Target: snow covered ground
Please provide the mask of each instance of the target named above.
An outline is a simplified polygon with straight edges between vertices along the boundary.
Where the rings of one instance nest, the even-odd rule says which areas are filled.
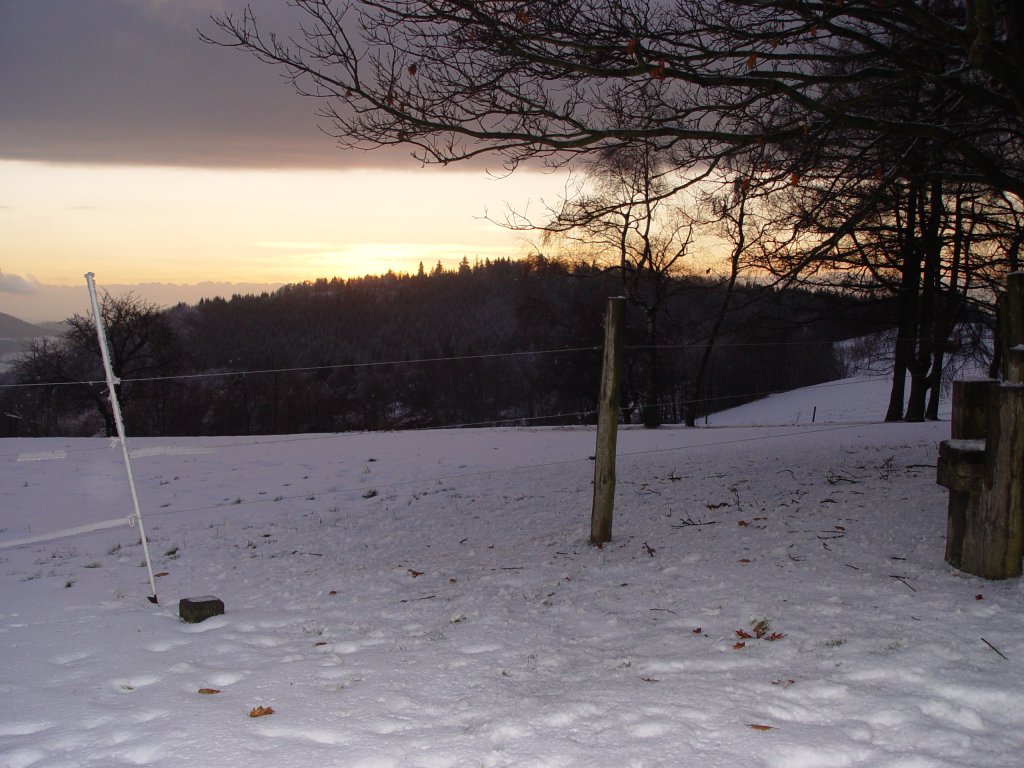
[[[256,438],[133,440],[134,467],[155,563],[160,604],[153,606],[136,530],[121,525],[55,539],[51,533],[127,517],[131,507],[120,453],[103,440],[0,440],[0,767],[71,766],[334,766],[426,768],[485,766],[640,766],[812,768],[1006,768],[1024,754],[1024,588],[1019,581],[989,583],[955,572],[943,562],[947,492],[934,483],[937,446],[949,424],[878,424],[888,391],[867,379],[777,396],[710,419],[708,428],[620,431],[615,539],[600,550],[587,545],[595,433],[586,429],[465,430]],[[178,621],[177,600],[206,594],[223,599],[226,614],[195,625]],[[257,706],[274,713],[250,718]]]

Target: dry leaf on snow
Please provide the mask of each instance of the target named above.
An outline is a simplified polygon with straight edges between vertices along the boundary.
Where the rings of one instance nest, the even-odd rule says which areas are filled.
[[[274,714],[274,710],[268,706],[258,706],[249,711],[249,718],[255,718],[262,717],[268,715]]]
[[[220,689],[210,688],[202,688],[198,689],[198,694],[212,695],[221,693]]]

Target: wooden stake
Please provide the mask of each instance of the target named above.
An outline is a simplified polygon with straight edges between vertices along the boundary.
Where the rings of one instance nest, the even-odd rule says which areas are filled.
[[[605,324],[604,353],[600,394],[595,462],[594,489],[590,543],[599,546],[611,540],[614,502],[617,431],[619,403],[620,364],[623,345],[623,330],[625,297],[610,297],[607,302]]]

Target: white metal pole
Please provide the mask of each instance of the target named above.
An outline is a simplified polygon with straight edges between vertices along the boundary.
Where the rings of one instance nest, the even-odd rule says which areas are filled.
[[[130,460],[129,452],[125,435],[122,417],[115,387],[119,380],[115,377],[112,369],[103,321],[99,306],[93,272],[88,272],[85,276],[87,282],[94,321],[107,383],[109,396],[129,483],[134,512],[130,520],[137,523],[143,548],[148,575],[153,594],[148,599],[154,604],[158,602],[157,592],[143,520]]]

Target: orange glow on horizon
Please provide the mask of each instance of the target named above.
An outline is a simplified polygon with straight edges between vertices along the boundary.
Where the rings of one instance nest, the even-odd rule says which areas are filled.
[[[553,205],[564,188],[565,175],[521,171],[498,181],[479,172],[422,169],[403,171],[214,170],[181,168],[84,166],[3,162],[0,171],[6,182],[0,194],[0,271],[50,285],[79,285],[86,270],[96,272],[106,283],[295,282],[322,277],[351,277],[388,272],[415,272],[422,261],[428,270],[439,261],[451,269],[463,258],[520,258],[528,248],[524,234],[510,231],[484,219],[488,213],[501,217],[508,205],[521,210],[543,199]]]

